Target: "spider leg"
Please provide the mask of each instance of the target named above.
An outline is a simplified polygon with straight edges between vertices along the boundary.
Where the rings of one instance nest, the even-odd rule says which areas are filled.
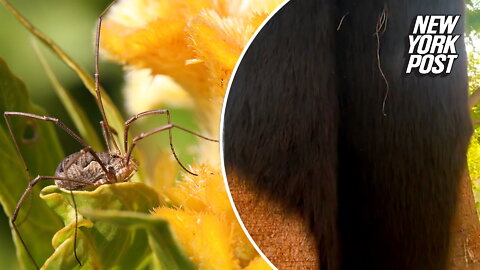
[[[87,185],[95,185],[96,181],[101,178],[105,176],[108,182],[111,183],[109,179],[110,174],[105,167],[103,163],[99,158],[97,154],[90,148],[92,147],[87,147],[85,148],[84,148],[75,155],[65,166],[64,171],[68,171],[69,168],[83,155],[87,152],[91,153],[95,160],[99,163],[103,170],[105,174],[98,175],[95,179],[92,180],[92,182],[88,182],[89,184]],[[75,219],[74,242],[74,254],[75,258],[79,264],[81,266],[83,265],[82,264],[76,252],[77,248],[78,220],[78,212],[75,199],[72,190],[70,190],[70,193],[75,211]],[[115,175],[112,176],[116,179]]]
[[[19,147],[12,128],[10,124],[9,117],[16,116],[41,120],[53,122],[71,136],[83,146],[88,148],[88,144],[79,136],[69,128],[59,119],[46,116],[41,116],[33,114],[21,112],[4,112],[4,117],[11,137],[15,146],[17,153],[19,156],[27,173],[27,177],[31,179],[30,172],[23,156],[20,151]]]
[[[171,129],[176,128],[180,129],[191,134],[206,140],[214,142],[218,142],[218,140],[211,139],[204,136],[200,134],[174,124],[167,124],[167,125],[159,127],[147,132],[141,134],[133,138],[132,143],[127,153],[127,165],[129,161],[131,156],[132,151],[137,142],[138,141],[156,133],[166,130],[168,130],[170,135],[171,133]],[[175,158],[181,167],[187,172],[193,175],[197,176],[198,175],[194,173],[189,170],[181,163],[176,154],[173,147],[171,134],[170,136],[170,147]]]
[[[104,121],[100,121],[100,125],[102,129],[102,133],[109,153],[112,153],[110,146],[110,142],[108,138],[107,131],[106,123]],[[109,126],[108,125],[108,130],[115,135],[118,135],[118,133],[113,127]]]
[[[110,146],[110,142],[108,138],[107,131],[104,121],[100,121],[100,125],[102,129],[102,133],[108,152],[110,153],[112,152]]]
[[[30,171],[20,150],[19,145],[16,139],[10,122],[10,118],[15,116],[18,117],[22,117],[31,119],[35,119],[52,122],[58,126],[71,136],[83,146],[86,147],[88,146],[86,142],[79,136],[69,128],[59,119],[46,116],[42,116],[28,113],[20,112],[4,112],[4,118],[11,138],[14,144],[17,153],[20,159],[25,170],[26,175],[26,179],[32,179]],[[31,203],[24,218],[26,219],[31,208]],[[22,219],[16,226],[20,226],[24,221]]]
[[[95,159],[101,166],[107,176],[111,176],[111,175],[97,155],[85,141],[78,135],[69,128],[59,119],[46,116],[41,116],[33,114],[21,112],[4,112],[4,117],[6,121],[8,130],[13,141],[17,152],[21,159],[25,169],[29,178],[31,178],[30,172],[24,158],[20,151],[17,141],[15,138],[13,131],[10,124],[9,117],[13,116],[17,116],[48,121],[53,122],[61,128],[71,136],[85,148],[81,150],[82,153],[86,152],[90,152]]]
[[[28,186],[22,195],[16,206],[12,216],[10,220],[13,228],[15,231],[20,241],[24,247],[26,251],[28,256],[33,263],[37,269],[40,269],[38,265],[35,261],[31,253],[21,235],[15,222],[18,216],[19,211],[26,197],[32,190],[35,185],[39,182],[45,180],[59,180],[80,183],[87,185],[92,185],[92,183],[83,180],[71,179],[62,177],[50,176],[37,176],[35,179],[29,182]],[[80,264],[81,264],[76,255],[76,250],[74,250],[75,256]],[[74,242],[76,243],[76,238]]]
[[[125,120],[124,142],[124,148],[126,152],[130,152],[128,148],[128,133],[130,125],[135,121],[146,116],[162,114],[165,114],[167,117],[167,124],[171,124],[171,118],[169,110],[165,109],[156,109],[158,110],[153,110],[147,111],[134,115],[126,121]],[[170,148],[176,160],[180,165],[183,168],[188,172],[190,173],[183,165],[180,161],[177,155],[173,145],[173,138],[172,134],[171,129],[168,129],[169,135],[169,142]],[[128,159],[129,161],[130,156],[130,154]]]
[[[72,190],[70,190],[70,193],[74,207],[75,211],[75,222],[74,239],[74,254],[75,258],[79,264],[81,267],[82,265],[82,264],[78,257],[76,250],[77,245],[77,241],[78,223],[78,213],[75,199]]]
[[[102,100],[99,83],[100,79],[99,58],[100,35],[102,22],[103,17],[106,13],[118,0],[114,0],[104,9],[98,17],[95,38],[95,72],[94,76],[95,82],[95,90],[97,97],[97,102],[101,112],[105,127],[107,127],[104,130],[106,133],[105,137],[109,137],[116,150],[120,152],[119,148],[113,137],[112,133],[109,128],[110,126],[108,122]],[[106,140],[106,144],[109,145],[109,140]]]
[[[11,137],[18,155],[19,155],[26,172],[27,177],[31,179],[30,172],[23,156],[20,151],[19,147],[9,120],[10,117],[15,116],[23,117],[47,121],[53,122],[74,138],[76,140],[85,147],[66,165],[67,170],[81,155],[88,151],[100,165],[106,176],[108,181],[110,177],[112,177],[111,173],[107,170],[105,166],[96,153],[84,140],[69,128],[59,119],[45,116],[41,116],[33,114],[20,112],[5,112],[4,117]],[[59,180],[80,183],[87,185],[92,185],[91,182],[52,176],[39,176],[31,181],[28,187],[22,195],[17,205],[11,218],[12,225],[28,255],[37,268],[38,267],[19,232],[18,227],[25,221],[28,216],[28,213],[23,220],[17,224],[14,222],[17,220],[18,212],[25,199],[29,193],[31,197],[31,191],[34,185],[42,180]],[[76,236],[77,226],[75,229],[74,250],[75,256],[80,265],[81,264],[76,253]],[[31,208],[31,202],[29,206],[27,214]],[[73,193],[72,195],[72,199],[74,202]],[[76,208],[76,217],[78,216]]]
[[[124,138],[124,147],[125,151],[128,151],[128,132],[131,124],[138,119],[142,118],[146,116],[152,115],[165,114],[167,117],[167,124],[171,124],[170,112],[166,109],[160,109],[156,110],[153,110],[147,111],[134,115],[128,119],[125,123]]]

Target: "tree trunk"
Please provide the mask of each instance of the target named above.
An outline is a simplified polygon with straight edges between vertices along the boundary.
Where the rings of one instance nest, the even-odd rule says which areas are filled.
[[[475,203],[473,195],[471,181],[466,172],[465,175],[461,180],[459,195],[460,199],[456,217],[454,221],[452,235],[453,233],[452,254],[450,264],[452,270],[475,270],[480,269],[480,223],[476,211]]]
[[[254,190],[250,188],[234,174],[230,174],[228,178],[229,187],[236,207],[245,226],[255,242],[270,261],[279,269],[318,269],[319,265],[316,246],[301,217],[292,213],[287,213],[276,204],[258,195]],[[458,209],[453,225],[452,252],[450,263],[450,270],[480,270],[480,223],[476,211],[471,182],[467,174],[461,180]]]
[[[277,204],[265,198],[260,196],[235,174],[232,173],[228,175],[228,183],[235,205],[246,228],[253,239],[260,249],[273,264],[279,269],[302,269],[315,270],[319,268],[318,263],[318,259],[315,241],[311,236],[307,227],[304,225],[302,217],[293,213],[287,213]]]

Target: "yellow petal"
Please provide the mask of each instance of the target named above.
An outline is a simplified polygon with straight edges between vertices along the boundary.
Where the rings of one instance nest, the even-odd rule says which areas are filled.
[[[231,243],[232,243],[232,235],[228,223],[225,222],[224,218],[212,214],[202,213],[196,213],[188,211],[177,210],[169,208],[160,208],[155,211],[155,214],[167,220],[171,226],[173,231],[182,247],[199,269],[241,269],[236,258],[235,259]]]
[[[233,0],[206,0],[202,1],[194,0],[175,1],[169,0],[135,0],[131,1],[122,1],[111,11],[103,24],[101,46],[111,59],[139,68],[148,68],[156,75],[168,75],[192,96],[201,127],[213,136],[218,135],[219,118],[223,97],[233,68],[243,48],[256,29],[272,10],[283,1],[277,0],[263,1],[255,0],[251,1]]]
[[[126,84],[124,90],[127,111],[132,114],[163,107],[182,108],[192,108],[194,103],[194,102],[189,94],[169,77],[162,75],[152,75],[150,69],[136,69],[130,70],[126,73]]]
[[[184,174],[183,179],[177,182],[175,186],[166,189],[162,192],[176,207],[180,207],[188,211],[205,212],[218,213],[216,214],[226,215],[233,220],[234,216],[226,191],[221,173],[219,171],[215,171],[210,167],[204,165],[192,170],[199,176],[195,176],[188,174]]]
[[[258,256],[253,260],[252,260],[250,264],[246,267],[245,266],[244,270],[268,270],[272,269],[262,257]]]

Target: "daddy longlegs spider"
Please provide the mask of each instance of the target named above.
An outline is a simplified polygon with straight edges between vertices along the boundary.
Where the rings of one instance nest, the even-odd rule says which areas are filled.
[[[12,117],[22,117],[53,122],[83,146],[81,150],[68,156],[60,162],[53,176],[38,176],[29,182],[28,186],[22,195],[15,208],[11,220],[12,226],[26,251],[28,256],[38,270],[39,268],[19,231],[16,222],[19,211],[27,196],[38,182],[46,180],[55,180],[55,184],[59,187],[70,191],[75,211],[74,254],[78,263],[82,265],[76,251],[78,216],[73,191],[89,187],[128,181],[137,170],[138,163],[132,156],[132,152],[138,141],[156,133],[167,130],[169,134],[169,142],[172,153],[179,165],[188,173],[196,176],[196,174],[187,169],[180,161],[173,146],[172,129],[177,128],[206,140],[218,143],[218,140],[208,138],[185,128],[171,123],[170,112],[165,109],[146,111],[130,117],[124,124],[124,152],[121,151],[112,134],[116,132],[108,123],[103,104],[99,84],[99,47],[102,18],[117,0],[113,0],[98,17],[97,22],[95,41],[95,72],[94,76],[95,82],[96,101],[101,113],[103,121],[100,121],[103,136],[108,152],[96,152],[78,135],[64,124],[60,119],[21,112],[4,112],[4,116],[9,132],[27,174],[31,180],[29,169],[22,155],[9,120]],[[130,125],[136,120],[144,117],[159,114],[165,114],[167,118],[167,124],[136,136],[132,139],[132,143],[128,146],[128,133]]]

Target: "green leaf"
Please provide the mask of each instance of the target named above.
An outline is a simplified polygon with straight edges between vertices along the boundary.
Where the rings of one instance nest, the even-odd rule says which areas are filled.
[[[472,31],[480,32],[480,10],[477,9],[475,10],[466,9],[465,11],[466,17],[466,25],[465,29],[467,33],[467,35]]]
[[[32,39],[33,48],[45,72],[50,80],[57,95],[60,99],[62,103],[65,107],[69,115],[73,121],[81,136],[85,141],[97,151],[100,151],[104,148],[95,130],[88,120],[87,116],[85,112],[82,108],[72,97],[65,89],[55,75],[41,52],[37,42]]]
[[[148,236],[146,231],[135,228],[128,228],[100,220],[91,221],[82,216],[85,211],[112,210],[129,213],[147,213],[159,205],[159,198],[156,191],[144,184],[127,182],[109,185],[103,185],[92,191],[73,191],[79,219],[78,225],[77,248],[77,253],[82,265],[81,267],[75,259],[73,249],[75,225],[75,213],[74,204],[70,192],[54,186],[48,186],[41,191],[41,197],[62,219],[67,226],[56,234],[52,241],[56,251],[47,261],[44,266],[47,269],[135,269],[150,258],[151,251],[148,244]]]
[[[54,129],[54,125],[45,121],[28,119],[23,117],[11,117],[11,125],[20,149],[30,170],[32,177],[39,175],[52,175],[55,169],[64,156]],[[18,229],[37,263],[41,264],[53,251],[51,244],[52,235],[61,227],[61,222],[52,210],[38,197],[39,190],[37,186],[33,190],[32,195],[26,198],[17,220],[17,224],[25,220]],[[0,202],[8,216],[11,217],[18,201],[27,186],[28,182],[32,180],[27,177],[22,162],[16,151],[3,118],[0,122],[0,161]],[[45,111],[31,103],[24,84],[21,80],[12,74],[4,60],[0,58],[0,112],[9,111],[17,111],[45,115]],[[27,256],[25,250],[16,235],[13,234],[18,256],[21,263],[26,269],[33,269],[34,265]],[[28,211],[28,219],[24,220]]]
[[[126,226],[130,228],[139,228],[144,229],[148,232],[150,245],[154,251],[156,262],[159,266],[160,269],[177,270],[183,270],[196,269],[194,265],[188,257],[183,251],[173,235],[168,222],[157,216],[123,211],[107,210],[82,210],[82,213],[86,216],[94,220],[109,222],[115,224]]]
[[[77,74],[91,94],[96,97],[95,85],[93,77],[88,74],[83,67],[82,67],[76,62],[52,40],[47,36],[37,29],[10,4],[5,0],[0,0],[0,2],[16,17],[19,22],[23,24],[26,29],[43,43],[69,67]],[[100,86],[100,90],[105,110],[110,126],[114,128],[119,134],[123,134],[124,130],[124,121],[119,111],[105,91]],[[122,144],[119,144],[120,148],[124,148]]]

